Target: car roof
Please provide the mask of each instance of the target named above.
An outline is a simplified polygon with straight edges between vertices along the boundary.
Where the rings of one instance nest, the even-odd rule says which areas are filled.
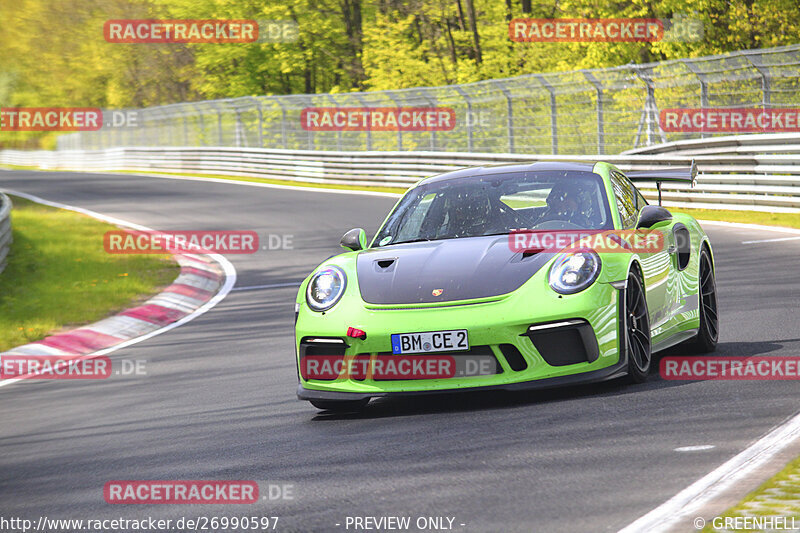
[[[593,172],[596,163],[574,162],[533,162],[535,163],[493,165],[461,169],[434,176],[421,180],[417,185],[427,184],[451,180],[468,177],[519,172],[561,170],[572,171]]]

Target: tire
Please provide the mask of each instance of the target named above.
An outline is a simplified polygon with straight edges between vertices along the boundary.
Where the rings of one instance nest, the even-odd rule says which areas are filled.
[[[699,279],[698,289],[700,326],[697,335],[687,342],[687,347],[699,353],[709,353],[715,350],[718,342],[719,332],[719,327],[715,276],[709,251],[703,246],[700,255],[698,275]]]
[[[309,400],[312,405],[318,409],[325,411],[342,412],[357,412],[363,409],[369,402],[369,398],[357,400]]]
[[[624,315],[620,316],[623,321],[624,347],[628,362],[628,381],[635,383],[641,383],[647,380],[652,362],[650,325],[645,293],[642,281],[636,271],[630,271],[624,295]]]

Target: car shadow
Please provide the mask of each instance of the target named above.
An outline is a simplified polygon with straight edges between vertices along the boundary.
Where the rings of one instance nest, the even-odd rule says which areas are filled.
[[[697,354],[683,346],[674,346],[655,355],[650,377],[645,383],[633,384],[622,378],[596,383],[527,391],[501,391],[495,390],[430,394],[421,394],[412,396],[375,398],[364,410],[357,412],[338,412],[322,411],[313,417],[312,421],[327,421],[390,418],[404,416],[506,409],[528,405],[567,401],[591,397],[600,398],[641,393],[647,391],[685,386],[698,381],[666,380],[659,375],[659,362],[663,357],[686,356],[745,357],[766,354],[783,349],[785,344],[800,342],[799,338],[758,342],[735,342],[719,343],[716,351],[709,354]]]

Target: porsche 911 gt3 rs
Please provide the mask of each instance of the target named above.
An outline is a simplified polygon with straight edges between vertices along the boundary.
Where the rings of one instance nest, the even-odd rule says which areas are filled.
[[[303,281],[296,299],[296,359],[299,383],[298,397],[321,409],[346,410],[362,408],[372,397],[467,390],[542,388],[627,377],[634,383],[646,380],[655,352],[683,342],[702,352],[713,351],[719,338],[713,253],[708,237],[693,217],[649,204],[630,180],[667,181],[695,182],[696,167],[624,173],[608,163],[540,163],[464,169],[425,179],[404,193],[369,244],[362,228],[347,231],[340,244],[348,251],[325,261]]]

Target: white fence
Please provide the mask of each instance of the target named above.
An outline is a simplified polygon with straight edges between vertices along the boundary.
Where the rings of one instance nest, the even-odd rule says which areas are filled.
[[[77,150],[24,152],[8,150],[0,152],[0,164],[34,166],[43,169],[89,171],[132,170],[151,173],[178,173],[241,176],[316,183],[337,183],[360,186],[385,186],[406,187],[425,177],[464,167],[507,163],[545,161],[608,161],[623,170],[641,170],[669,167],[687,167],[694,158],[700,171],[697,188],[690,189],[680,184],[663,184],[664,205],[671,206],[800,213],[800,134],[766,134],[682,141],[651,147],[632,153],[602,157],[443,152],[368,151],[350,152],[218,147],[164,147],[160,148],[134,147],[87,151]],[[649,200],[655,198],[654,183],[640,183],[641,188]]]

